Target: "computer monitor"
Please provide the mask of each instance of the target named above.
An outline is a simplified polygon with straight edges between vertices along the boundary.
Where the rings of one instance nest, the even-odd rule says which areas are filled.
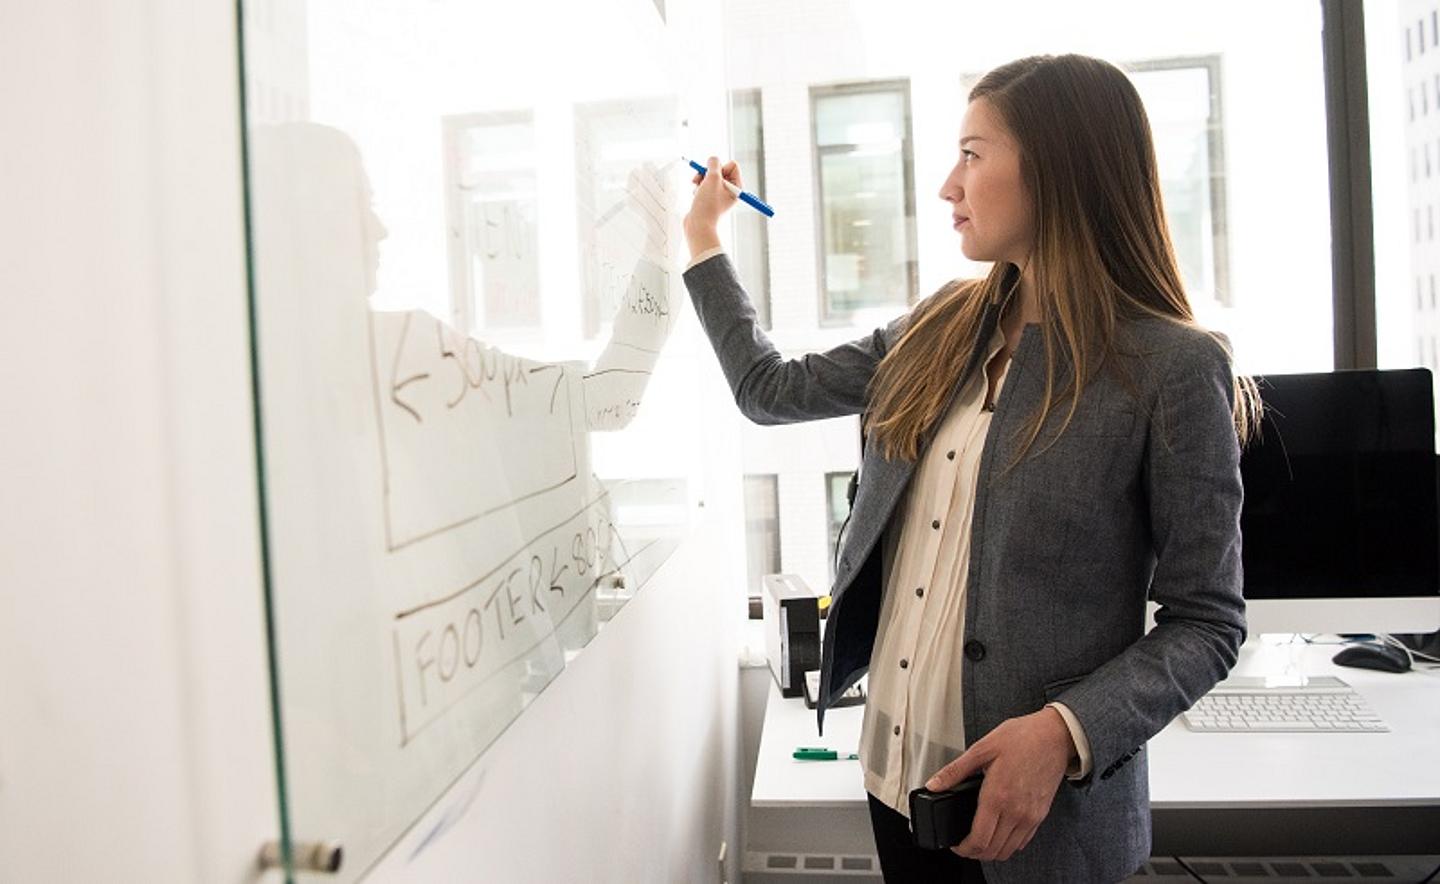
[[[1425,369],[1403,370],[1351,370],[1317,374],[1270,375],[1256,379],[1266,409],[1259,433],[1241,454],[1241,470],[1245,494],[1242,516],[1244,587],[1250,633],[1348,633],[1427,632],[1440,628],[1440,530],[1438,526],[1434,412],[1431,373]]]

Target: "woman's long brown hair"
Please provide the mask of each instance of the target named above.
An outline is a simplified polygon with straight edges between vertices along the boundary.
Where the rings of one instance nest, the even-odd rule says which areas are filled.
[[[1030,263],[1037,291],[1046,356],[1046,398],[1029,426],[1021,457],[1033,445],[1052,410],[1070,399],[1061,433],[1069,424],[1086,384],[1117,350],[1117,325],[1121,319],[1148,315],[1194,326],[1194,316],[1184,290],[1165,219],[1151,131],[1140,97],[1125,74],[1106,62],[1078,55],[1029,57],[988,72],[971,90],[968,101],[988,101],[1019,146],[1022,183],[1033,202],[1036,227]],[[1018,267],[998,261],[985,278],[953,282],[915,308],[902,336],[881,363],[871,383],[871,407],[865,417],[866,431],[889,459],[917,460],[926,433],[941,417],[974,345],[987,305],[1004,299],[1018,280]],[[1259,399],[1252,380],[1235,379],[1234,421],[1242,443],[1257,422]]]

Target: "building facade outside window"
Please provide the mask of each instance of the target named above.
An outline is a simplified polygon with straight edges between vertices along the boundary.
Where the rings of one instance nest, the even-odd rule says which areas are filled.
[[[1380,368],[1422,367],[1440,373],[1437,340],[1440,336],[1440,313],[1436,310],[1435,276],[1440,270],[1440,252],[1434,244],[1434,204],[1440,197],[1440,178],[1431,171],[1431,146],[1440,130],[1434,116],[1427,113],[1429,86],[1440,78],[1440,53],[1432,51],[1439,33],[1433,24],[1440,4],[1435,0],[1381,0],[1365,3],[1366,63],[1368,81],[1376,275],[1377,362]],[[1419,168],[1407,176],[1403,162],[1408,155]],[[1437,84],[1436,102],[1440,110],[1440,88]]]

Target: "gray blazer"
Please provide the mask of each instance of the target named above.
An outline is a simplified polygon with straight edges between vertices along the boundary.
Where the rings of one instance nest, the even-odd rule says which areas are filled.
[[[1030,844],[1006,862],[983,865],[989,882],[1117,882],[1150,857],[1150,820],[1145,742],[1228,673],[1246,635],[1241,577],[1239,449],[1232,421],[1232,377],[1228,355],[1208,334],[1166,320],[1141,319],[1121,323],[1117,367],[1129,370],[1130,384],[1105,371],[1088,384],[1069,428],[1049,449],[1007,470],[1024,437],[1017,438],[1044,395],[1044,345],[1037,325],[1023,330],[986,436],[974,505],[964,636],[963,702],[967,744],[971,744],[1001,723],[1059,700],[1075,713],[1091,745],[1094,774],[1062,788]],[[764,334],[728,258],[721,254],[688,270],[683,278],[742,413],[759,424],[775,424],[859,414],[867,408],[867,387],[880,361],[904,329],[905,316],[855,342],[790,360],[784,360]],[[885,585],[880,540],[917,465],[886,459],[874,444],[866,447],[848,536],[843,544],[822,651],[820,725],[826,706],[868,670]],[[956,392],[975,371],[1000,313],[992,306]],[[1143,630],[1147,597],[1160,605],[1154,630]],[[1041,442],[1052,437],[1068,406],[1042,429]]]

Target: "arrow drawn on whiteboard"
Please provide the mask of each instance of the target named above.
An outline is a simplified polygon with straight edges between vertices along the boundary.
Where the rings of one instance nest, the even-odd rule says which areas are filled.
[[[412,415],[417,422],[423,423],[422,417],[416,409],[401,399],[399,395],[400,391],[410,384],[429,377],[429,373],[421,373],[398,381],[401,357],[404,351],[404,344],[409,328],[412,314],[408,313],[404,316],[400,339],[400,345],[396,348],[391,375],[391,390],[390,397],[392,402]]]
[[[557,374],[555,385],[552,389],[549,405],[549,413],[554,414],[555,399],[564,377],[564,372],[561,366],[552,364],[531,368],[528,373],[533,374],[549,370],[556,370],[560,373]]]

